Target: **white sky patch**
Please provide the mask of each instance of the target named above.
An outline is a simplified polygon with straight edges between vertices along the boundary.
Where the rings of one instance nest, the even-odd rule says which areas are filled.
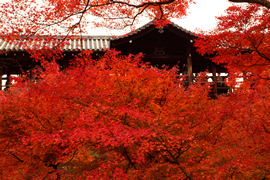
[[[197,4],[192,4],[188,10],[188,16],[187,16],[182,19],[175,19],[174,22],[186,29],[191,31],[195,31],[198,28],[205,31],[215,28],[217,22],[215,18],[217,16],[224,14],[224,11],[232,4],[226,0],[197,0]]]

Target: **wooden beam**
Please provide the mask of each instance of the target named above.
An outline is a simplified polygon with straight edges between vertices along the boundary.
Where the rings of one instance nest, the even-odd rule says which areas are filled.
[[[187,56],[185,55],[164,55],[160,56],[156,55],[147,55],[143,58],[146,59],[166,59],[164,60],[169,59],[186,59]]]
[[[217,81],[216,70],[216,66],[213,62],[212,64],[212,71],[213,77],[212,75],[213,81],[213,90],[214,94],[217,94]]]
[[[188,77],[188,83],[190,86],[193,81],[193,77],[192,64],[191,50],[191,46],[192,45],[188,44],[187,49],[187,63]]]
[[[185,43],[183,42],[161,42],[159,45],[158,42],[134,42],[133,40],[132,45],[133,43],[132,47],[138,49],[146,49],[148,48],[152,49],[154,47],[158,47],[162,45],[162,47],[168,48],[172,48],[176,50],[182,49],[182,47],[184,51],[186,46],[186,41]],[[125,45],[126,48],[130,42],[129,40]]]

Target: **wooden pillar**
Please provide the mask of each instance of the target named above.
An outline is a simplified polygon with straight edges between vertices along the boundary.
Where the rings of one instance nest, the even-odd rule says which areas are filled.
[[[11,75],[9,71],[7,71],[7,77],[5,78],[7,78],[5,86],[6,91],[11,85]]]
[[[191,49],[191,44],[189,43],[187,47],[187,63],[188,77],[188,83],[190,86],[193,81],[193,77],[192,64]]]
[[[3,78],[2,80],[3,72],[1,65],[0,68],[0,90],[2,90],[3,84],[2,82]]]
[[[229,86],[229,93],[232,93],[233,91],[232,86]],[[229,72],[228,75],[227,77],[229,77]]]
[[[212,73],[213,77],[212,75],[213,81],[213,90],[214,94],[217,94],[217,81],[216,70],[216,66],[213,62],[212,64]]]
[[[62,65],[62,69],[65,70],[67,67],[68,69],[69,63],[69,61],[66,53],[64,53],[63,56],[62,62],[63,61]]]
[[[32,67],[30,70],[30,80],[31,82],[35,82],[35,72],[34,74]]]
[[[64,58],[63,63],[63,69],[67,69],[69,66],[69,60],[66,58]]]
[[[129,43],[127,51],[127,55],[131,54],[132,52],[132,47],[131,49],[132,44],[132,40],[129,40]]]

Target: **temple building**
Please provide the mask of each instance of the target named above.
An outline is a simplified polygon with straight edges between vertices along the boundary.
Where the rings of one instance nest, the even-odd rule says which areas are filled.
[[[172,67],[177,64],[179,68],[179,74],[186,74],[188,78],[187,84],[191,84],[193,80],[194,74],[207,70],[209,73],[213,82],[213,93],[218,94],[229,91],[229,87],[217,86],[223,83],[218,81],[224,81],[224,75],[222,80],[217,74],[218,73],[226,74],[226,70],[222,65],[217,65],[207,58],[202,56],[196,52],[196,48],[193,46],[195,35],[174,23],[171,23],[166,26],[158,28],[151,22],[136,30],[129,33],[125,36],[121,37],[105,36],[83,36],[83,41],[79,38],[68,39],[68,44],[63,49],[63,58],[58,63],[64,68],[68,66],[70,60],[74,58],[74,56],[82,50],[92,50],[96,59],[103,54],[106,49],[115,49],[121,51],[123,55],[143,53],[145,55],[142,61],[149,62],[155,66],[161,67],[165,65]],[[16,44],[16,42],[8,42],[4,39],[0,39],[0,51],[2,52],[0,55],[0,81],[2,89],[9,86],[10,81],[4,84],[2,80],[7,80],[11,74],[20,74],[27,71],[36,66],[36,62],[31,59],[25,48]]]

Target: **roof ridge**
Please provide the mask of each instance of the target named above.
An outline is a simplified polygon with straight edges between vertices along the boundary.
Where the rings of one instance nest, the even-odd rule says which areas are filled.
[[[116,40],[121,39],[126,37],[131,36],[138,33],[139,32],[147,28],[152,25],[154,25],[154,24],[156,20],[152,20],[138,28],[130,32],[123,35],[120,35],[116,37],[112,37],[114,38],[111,40]],[[171,21],[169,21],[171,22],[166,25],[170,25],[170,24],[178,29],[183,31],[188,34],[193,35],[194,33],[190,31],[175,23]]]

